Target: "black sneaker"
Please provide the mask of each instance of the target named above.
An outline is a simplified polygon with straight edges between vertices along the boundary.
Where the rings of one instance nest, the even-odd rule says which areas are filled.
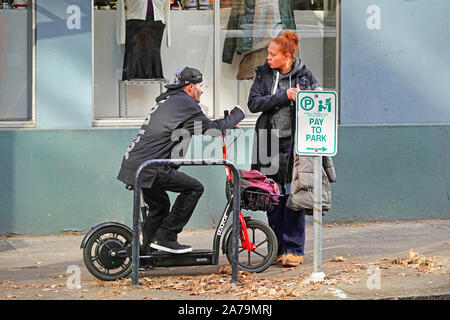
[[[171,241],[160,239],[154,239],[150,245],[150,247],[156,249],[172,253],[179,254],[188,252],[192,251],[192,247],[191,246],[183,245],[180,244],[176,241]]]
[[[148,245],[146,246],[141,246],[140,249],[140,255],[143,256],[148,256],[157,251],[156,249],[150,248],[150,246]]]

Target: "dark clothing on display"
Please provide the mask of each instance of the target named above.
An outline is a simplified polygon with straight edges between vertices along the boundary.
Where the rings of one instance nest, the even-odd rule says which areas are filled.
[[[122,80],[139,79],[159,79],[164,78],[161,59],[161,46],[163,34],[165,26],[161,21],[145,20],[131,19],[126,21],[126,37],[123,70]]]
[[[255,66],[264,64],[267,59],[268,51],[267,53],[268,48],[266,47],[261,49],[245,54],[239,64],[239,69],[235,79],[240,80],[247,80],[255,78]]]
[[[227,129],[231,129],[244,118],[243,112],[238,108],[234,108],[226,119],[210,120],[202,111],[199,104],[180,88],[166,91],[156,99],[157,103],[150,111],[138,134],[125,153],[119,174],[118,179],[127,184],[134,185],[135,172],[143,162],[153,159],[161,159],[184,158],[189,144],[191,135],[196,134],[219,135]],[[157,235],[167,240],[176,240],[178,233],[188,221],[203,191],[203,186],[197,180],[177,171],[177,167],[168,165],[147,167],[142,174],[142,186],[145,200],[149,206],[150,210],[144,229],[147,231],[148,241],[152,240],[156,230],[160,230]],[[169,213],[170,203],[166,191],[180,192],[173,207]],[[214,132],[207,129],[216,129]]]
[[[147,11],[146,20],[154,21],[154,13],[152,0],[148,0]]]

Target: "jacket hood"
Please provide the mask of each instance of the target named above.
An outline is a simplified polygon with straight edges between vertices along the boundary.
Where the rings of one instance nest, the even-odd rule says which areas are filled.
[[[168,90],[162,93],[156,98],[156,102],[158,102],[165,99],[170,96],[176,94],[180,92],[184,92],[183,89],[183,87],[179,88],[173,89],[168,89]]]
[[[280,71],[280,78],[287,78],[296,76],[298,74],[302,75],[301,74],[302,68],[304,64],[302,63],[301,59],[297,57],[294,62],[292,69],[286,74],[282,75]],[[279,71],[278,69],[277,71]]]

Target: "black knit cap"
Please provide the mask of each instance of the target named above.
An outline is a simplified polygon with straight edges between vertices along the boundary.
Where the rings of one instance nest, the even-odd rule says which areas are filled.
[[[188,67],[184,67],[184,68],[177,70],[175,74],[175,79],[173,84],[166,85],[165,87],[168,89],[176,89],[184,87],[184,86],[192,83],[193,84],[199,83],[203,81],[202,79],[202,75],[198,69]]]

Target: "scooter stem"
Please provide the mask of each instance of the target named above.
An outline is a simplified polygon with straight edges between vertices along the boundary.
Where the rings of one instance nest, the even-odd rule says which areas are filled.
[[[256,249],[256,246],[249,240],[247,227],[246,226],[245,220],[241,212],[239,212],[239,217],[241,225],[242,231],[240,231],[240,236],[242,247],[248,251],[252,251],[252,250]],[[225,136],[223,133],[222,137],[223,145],[222,144],[223,159],[226,160],[227,158],[227,150],[225,140]],[[232,181],[232,177],[231,172],[228,166],[225,166],[226,173],[228,181]],[[228,113],[229,112],[225,111],[225,117],[227,117]]]

